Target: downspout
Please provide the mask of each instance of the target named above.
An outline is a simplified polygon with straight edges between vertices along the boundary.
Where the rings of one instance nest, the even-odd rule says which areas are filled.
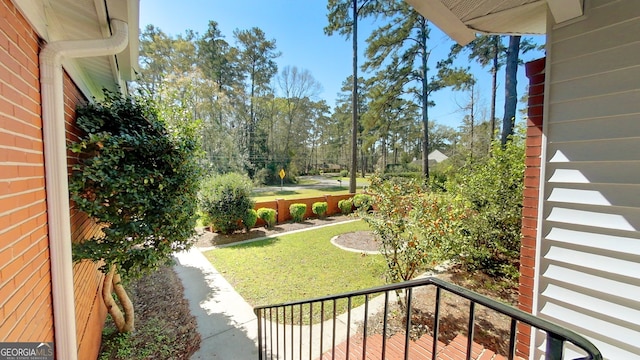
[[[62,60],[66,58],[75,58],[114,55],[125,49],[128,43],[128,26],[126,22],[115,19],[111,21],[112,36],[106,39],[67,41],[58,41],[47,44],[40,53],[40,75],[45,164],[46,188],[53,305],[55,350],[57,359],[77,360],[77,347],[73,280],[69,192],[68,185],[67,152],[64,113],[64,94]]]

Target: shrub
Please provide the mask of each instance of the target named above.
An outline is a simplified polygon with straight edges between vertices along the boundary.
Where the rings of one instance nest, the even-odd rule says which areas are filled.
[[[276,211],[275,209],[267,208],[258,208],[257,213],[258,217],[264,221],[267,225],[268,228],[272,228],[276,223]]]
[[[349,175],[349,174],[348,170],[341,170],[340,172],[340,176],[343,177],[348,177]]]
[[[299,222],[303,221],[307,206],[306,204],[296,203],[290,205],[289,210],[294,222]]]
[[[340,209],[342,214],[346,215],[351,213],[352,212],[353,204],[352,199],[343,199],[338,202],[338,206]]]
[[[75,261],[87,259],[95,262],[105,274],[103,282],[103,300],[119,331],[124,332],[133,331],[133,307],[121,282],[144,275],[171,261],[173,252],[189,248],[197,217],[196,200],[201,172],[197,159],[199,152],[196,127],[184,117],[178,126],[167,126],[167,116],[152,99],[143,95],[122,97],[119,93],[106,92],[102,103],[90,103],[77,109],[77,126],[85,133],[69,146],[80,160],[74,165],[69,184],[70,195],[77,208],[91,217],[100,225],[102,232],[73,245],[73,257]],[[113,287],[124,312],[124,316],[112,296]]]
[[[353,198],[353,205],[360,211],[366,212],[372,209],[373,199],[371,195],[367,194],[356,194]]]
[[[326,213],[328,209],[328,203],[326,202],[316,202],[312,204],[312,212],[317,215],[318,215],[319,218],[324,218]]]
[[[248,209],[245,214],[242,220],[244,226],[247,231],[254,227],[257,221],[258,217],[256,210],[252,209]]]
[[[410,180],[403,182],[401,187],[397,183],[374,176],[371,180],[371,190],[377,207],[375,212],[367,213],[362,213],[362,217],[381,241],[381,252],[387,263],[386,277],[389,282],[407,281],[449,256],[451,239],[457,231],[459,222],[464,219],[465,213],[462,206],[455,207],[450,205],[457,200],[444,195],[428,192],[421,181]]]
[[[517,278],[520,246],[524,166],[524,142],[520,139],[514,139],[502,147],[497,141],[492,148],[492,156],[473,166],[460,169],[458,173],[446,182],[447,191],[466,202],[462,205],[473,213],[465,220],[463,231],[459,232],[456,243],[458,257],[454,259],[469,270],[482,270],[493,276],[502,276]]]
[[[230,173],[223,175],[215,175],[204,181],[200,192],[200,203],[202,210],[207,216],[215,230],[224,233],[231,233],[240,228],[240,220],[244,218],[248,210],[253,208],[254,203],[250,196],[252,188],[250,180],[248,177],[235,173]]]

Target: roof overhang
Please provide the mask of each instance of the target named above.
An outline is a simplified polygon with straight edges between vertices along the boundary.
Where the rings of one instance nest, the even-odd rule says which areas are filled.
[[[128,24],[129,32],[129,44],[125,50],[117,55],[75,59],[66,59],[62,62],[64,68],[84,94],[89,98],[93,97],[102,98],[103,89],[126,91],[126,82],[134,78],[138,66],[139,0],[13,0],[18,8],[40,37],[47,43],[66,40],[88,40],[106,38],[111,37],[110,20],[115,19],[124,21]]]
[[[544,34],[546,30],[548,13],[552,13],[554,23],[560,23],[581,16],[583,12],[583,0],[405,0],[426,18],[432,22],[457,42],[463,45],[471,41],[475,38],[476,33],[485,34]]]

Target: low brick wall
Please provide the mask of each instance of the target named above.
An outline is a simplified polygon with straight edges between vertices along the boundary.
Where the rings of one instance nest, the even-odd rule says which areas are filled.
[[[275,209],[277,214],[277,223],[283,223],[291,220],[292,217],[289,211],[289,207],[291,204],[298,203],[306,204],[307,206],[305,218],[312,218],[317,216],[312,211],[312,204],[316,202],[327,202],[328,206],[326,215],[328,216],[341,213],[337,203],[341,200],[351,198],[356,194],[332,195],[327,194],[323,196],[307,198],[287,200],[283,199],[277,199],[270,201],[257,202],[254,207],[254,209],[265,208]],[[264,226],[264,222],[259,218],[255,227]]]

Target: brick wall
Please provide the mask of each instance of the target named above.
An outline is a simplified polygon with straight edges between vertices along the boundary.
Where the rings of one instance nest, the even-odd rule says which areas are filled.
[[[74,293],[76,316],[76,335],[78,343],[78,359],[97,359],[101,342],[102,330],[106,314],[106,309],[101,297],[101,291],[103,276],[97,269],[97,265],[89,261],[84,261],[74,264],[73,268],[74,282]],[[67,144],[76,141],[83,133],[75,126],[76,110],[77,105],[86,101],[84,97],[66,73],[64,78],[65,126],[67,133]],[[85,214],[74,208],[73,203],[70,212],[72,242],[78,242],[89,238],[100,233],[99,227]],[[69,173],[71,172],[71,168],[77,161],[77,155],[67,150],[67,160]]]
[[[53,317],[51,293],[46,207],[45,178],[40,101],[38,57],[38,37],[9,0],[0,0],[0,341],[53,341]]]
[[[522,229],[522,235],[520,265],[519,307],[522,310],[531,313],[533,309],[533,293],[536,251],[537,226],[540,180],[543,113],[545,69],[545,57],[526,64],[526,74],[529,79],[528,114],[525,159],[525,170]],[[519,324],[518,333],[518,355],[527,358],[529,353],[530,327]]]
[[[45,179],[38,61],[39,38],[9,0],[0,0],[0,341],[54,341],[49,252],[46,206]],[[96,266],[88,261],[74,265],[74,282],[76,309],[77,339],[80,359],[96,359],[99,350],[102,327],[106,312],[99,295],[102,277],[96,270]],[[76,104],[85,100],[69,77],[65,75],[65,119],[69,142],[78,136],[78,131],[73,125]],[[79,241],[94,234],[98,229],[85,215],[71,208],[72,241]],[[69,154],[70,166],[76,160]]]
[[[323,196],[308,198],[296,199],[292,200],[278,199],[271,201],[259,202],[255,204],[254,209],[265,208],[270,208],[276,210],[277,214],[277,223],[282,223],[291,220],[292,217],[289,211],[289,205],[296,203],[302,203],[308,205],[304,217],[309,218],[317,217],[312,211],[312,205],[316,202],[327,202],[328,206],[326,216],[330,216],[341,212],[338,206],[340,200],[352,198],[355,194],[333,195],[328,194]],[[264,225],[261,219],[256,225],[256,227]]]

